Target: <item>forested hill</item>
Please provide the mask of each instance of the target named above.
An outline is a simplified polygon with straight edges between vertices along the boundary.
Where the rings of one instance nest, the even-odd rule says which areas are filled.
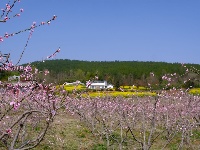
[[[120,79],[121,80],[123,79],[124,84],[131,84],[135,80],[142,79],[144,80],[149,77],[151,72],[153,72],[158,79],[163,75],[169,73],[175,73],[180,75],[184,73],[185,72],[185,68],[179,63],[154,62],[150,62],[130,61],[86,61],[74,60],[64,59],[60,59],[58,60],[48,60],[44,62],[33,62],[32,65],[33,65],[40,70],[48,69],[54,77],[59,78],[59,82],[63,82],[67,81],[78,80],[85,81],[93,77],[97,74],[100,80],[107,80],[111,82],[115,82]],[[187,66],[192,66],[198,69],[200,69],[200,65],[196,64],[187,64]]]

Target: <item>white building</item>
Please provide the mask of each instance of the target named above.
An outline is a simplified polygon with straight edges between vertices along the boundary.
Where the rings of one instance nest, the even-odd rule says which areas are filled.
[[[80,85],[78,84],[83,85],[84,85],[84,83],[80,83],[82,82],[78,80],[74,82],[69,83],[71,82],[66,82],[62,85]]]
[[[113,88],[113,85],[107,83],[107,81],[92,81],[94,82],[88,81],[86,84],[89,89],[104,89]]]
[[[94,81],[87,87],[90,89],[106,89],[107,87],[107,81]]]
[[[8,81],[20,81],[20,76],[13,75],[15,76],[10,76],[8,77]]]
[[[112,89],[114,86],[112,84],[108,84],[107,87],[107,89]]]

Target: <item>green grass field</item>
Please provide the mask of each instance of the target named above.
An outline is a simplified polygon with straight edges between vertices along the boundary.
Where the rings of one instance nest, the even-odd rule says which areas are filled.
[[[85,125],[81,122],[80,121],[77,116],[73,116],[67,113],[63,110],[56,118],[55,122],[54,122],[46,135],[44,140],[41,142],[39,146],[34,149],[35,150],[89,150],[107,150],[106,145],[106,139],[102,138],[101,140],[99,137],[95,137]],[[182,135],[178,134],[176,136],[167,147],[166,147],[162,150],[177,150],[180,143],[181,136]],[[194,145],[193,146],[198,149],[200,144],[200,131],[198,130],[194,130],[191,139],[191,141]],[[153,145],[151,149],[154,150],[158,150],[162,149],[163,143],[164,145],[163,141],[166,137],[165,136],[161,136],[159,140],[155,143]],[[123,149],[126,150],[132,150],[137,145],[139,145],[134,142],[130,142],[132,143],[123,143],[125,144]],[[121,135],[120,134],[116,132],[112,134],[116,138]],[[118,145],[113,143],[113,150],[118,149]],[[185,145],[183,149],[184,150],[188,150],[192,147]],[[138,135],[137,131],[134,131],[136,135]],[[130,136],[130,141],[132,138],[130,134]]]
[[[106,146],[106,142],[105,139],[100,139],[99,137],[95,137],[83,122],[80,121],[78,116],[72,116],[72,115],[68,113],[63,109],[60,113],[56,118],[55,121],[50,128],[47,133],[44,140],[43,140],[39,146],[34,149],[35,150],[55,150],[53,149],[60,150],[107,150]],[[142,90],[138,90],[138,87],[137,90],[134,92],[129,91],[125,92],[115,91],[96,91],[96,92],[92,90],[88,92],[82,94],[83,97],[97,97],[110,96],[114,97],[121,96],[125,97],[138,96],[156,96],[156,93],[153,93],[147,90],[148,91]],[[177,150],[180,142],[180,135],[177,135],[173,140],[170,145],[169,145],[163,150]],[[191,138],[192,142],[196,148],[200,148],[200,147],[197,146],[200,145],[200,130],[195,130]],[[163,144],[163,139],[166,137],[161,137],[152,147],[153,150],[159,150]],[[83,86],[78,85],[80,86],[73,87],[75,86],[64,86],[65,91],[71,91],[75,89],[78,90],[83,90],[87,89]],[[200,94],[200,88],[196,89],[192,89],[188,92],[191,94]],[[130,145],[129,149],[133,148],[134,143],[130,143]],[[124,89],[129,89],[133,90],[129,87],[125,85]],[[117,134],[113,136],[118,136],[119,133],[115,133]],[[187,149],[187,145],[184,149],[185,150]],[[118,147],[115,144],[116,148]]]
[[[41,142],[39,146],[34,149],[35,150],[103,150],[102,147],[105,147],[103,141],[93,136],[93,134],[80,122],[78,118],[69,114],[67,114],[64,110],[56,117],[55,121],[50,128],[47,133],[44,140]]]

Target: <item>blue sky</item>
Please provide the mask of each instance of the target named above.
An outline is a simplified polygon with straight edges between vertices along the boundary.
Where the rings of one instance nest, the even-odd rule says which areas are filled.
[[[110,0],[21,0],[21,2],[17,3],[13,13],[23,7],[24,11],[20,17],[10,20],[6,23],[0,23],[0,36],[4,36],[5,32],[12,33],[29,27],[34,20],[38,24],[49,19],[54,15],[58,16],[57,20],[48,25],[36,28],[21,61],[21,63],[25,63],[42,60],[53,53],[60,46],[62,51],[54,58],[59,59],[64,59],[96,61],[112,61],[116,60],[125,61],[154,61],[188,63],[200,64],[200,2],[199,0]],[[4,53],[10,52],[13,63],[17,62],[26,42],[29,33],[27,32],[4,40],[0,45],[0,51]],[[7,0],[0,0],[0,7],[4,9]]]

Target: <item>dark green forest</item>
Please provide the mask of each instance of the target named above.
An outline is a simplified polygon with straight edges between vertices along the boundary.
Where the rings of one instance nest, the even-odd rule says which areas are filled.
[[[184,66],[179,63],[153,62],[129,61],[84,61],[78,60],[60,59],[55,60],[48,60],[44,62],[33,62],[31,65],[37,68],[41,71],[46,69],[50,71],[49,80],[55,82],[59,84],[63,84],[65,82],[72,82],[78,80],[84,83],[88,80],[92,80],[95,76],[99,76],[99,80],[106,80],[110,83],[114,85],[117,83],[121,85],[127,85],[146,86],[150,83],[155,87],[162,88],[167,81],[163,81],[162,76],[166,75],[170,76],[171,74],[173,79],[173,85],[178,86],[191,86],[199,87],[197,80],[199,76],[197,70],[200,70],[200,65],[196,64],[184,64]],[[187,83],[183,84],[184,81],[188,80],[190,79]],[[176,73],[176,76],[172,75],[172,74]],[[188,67],[189,72],[186,72]]]
[[[52,82],[58,84],[62,84],[65,82],[73,82],[78,80],[84,83],[88,80],[94,80],[94,76],[98,76],[98,80],[105,80],[109,83],[115,85],[128,85],[143,86],[147,87],[150,84],[153,88],[160,89],[164,87],[168,84],[166,80],[163,80],[162,76],[166,76],[172,79],[170,82],[170,86],[182,88],[193,87],[200,87],[199,81],[200,79],[199,71],[200,69],[200,64],[185,64],[183,65],[179,63],[154,62],[129,61],[83,61],[79,60],[59,59],[55,60],[47,60],[44,62],[34,62],[30,65],[38,69],[40,73],[37,77],[37,79],[42,81],[44,77],[43,71],[47,70],[51,73],[47,77],[47,82]],[[16,71],[14,72],[4,71],[0,71],[0,81],[6,81],[9,76],[15,75],[19,75],[21,73]]]

